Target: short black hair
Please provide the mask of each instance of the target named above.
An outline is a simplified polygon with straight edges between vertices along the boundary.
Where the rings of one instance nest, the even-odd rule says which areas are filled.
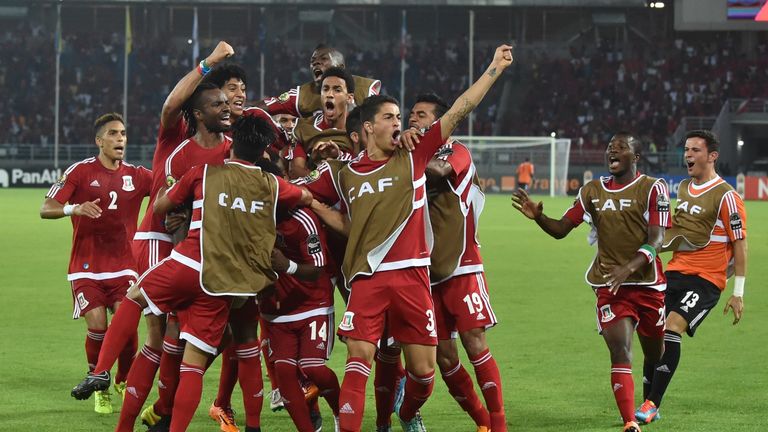
[[[196,134],[197,130],[197,123],[194,114],[194,109],[200,109],[203,92],[210,90],[219,90],[221,88],[212,83],[203,81],[197,86],[191,96],[186,100],[182,106],[182,113],[187,125],[187,136],[190,137]]]
[[[271,124],[266,120],[262,118],[253,116],[242,116],[235,121],[232,127],[232,146],[234,154],[237,158],[253,163],[263,158],[265,149],[276,140],[276,134]]]
[[[362,105],[360,105],[361,115],[361,123],[369,122],[373,120],[375,116],[379,111],[382,104],[391,103],[399,106],[398,100],[393,97],[386,95],[374,95],[365,99]]]
[[[324,80],[329,77],[336,77],[340,78],[344,80],[347,88],[348,93],[355,93],[355,84],[353,76],[344,69],[337,67],[331,67],[325,71],[322,75],[320,80],[321,86]]]
[[[719,152],[720,142],[716,135],[710,131],[706,130],[693,130],[686,133],[685,139],[696,138],[700,138],[705,140],[707,148],[708,153],[715,152],[715,151]]]
[[[441,118],[450,108],[447,102],[439,96],[433,92],[431,92],[418,94],[415,103],[429,103],[434,104],[434,108],[433,112],[436,119]]]
[[[106,124],[113,121],[120,121],[125,127],[125,122],[122,116],[118,113],[114,112],[110,112],[102,115],[95,120],[93,127],[95,136],[99,135],[102,127]]]
[[[362,133],[361,108],[356,106],[347,114],[347,118],[345,124],[346,133],[347,137],[351,139],[351,133],[355,132],[361,135]]]
[[[627,142],[631,147],[634,153],[638,154],[641,153],[641,147],[642,141],[634,134],[626,130],[622,130],[616,133],[612,136],[623,136],[627,138]]]
[[[233,63],[224,63],[219,65],[214,66],[210,72],[205,77],[203,81],[213,83],[216,87],[221,88],[232,78],[240,79],[247,87],[246,71],[240,66]]]

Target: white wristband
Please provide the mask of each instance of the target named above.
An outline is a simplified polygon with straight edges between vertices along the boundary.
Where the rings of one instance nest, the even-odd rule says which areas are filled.
[[[73,204],[75,205],[69,204],[68,204],[63,207],[63,212],[65,216],[71,216],[73,213],[75,207],[79,205],[77,204]]]
[[[289,260],[288,268],[286,271],[287,274],[295,274],[298,269],[298,264],[295,262],[291,260]]]
[[[743,297],[744,293],[745,280],[745,276],[735,276],[733,294],[733,296],[742,297]]]

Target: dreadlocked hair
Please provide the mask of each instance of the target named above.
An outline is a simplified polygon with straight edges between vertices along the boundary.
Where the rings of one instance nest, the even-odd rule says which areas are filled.
[[[182,106],[182,114],[187,126],[187,137],[193,137],[197,132],[197,122],[194,114],[194,110],[202,108],[200,107],[201,101],[201,97],[204,92],[209,90],[220,89],[217,86],[209,82],[203,82],[198,85],[190,97],[186,100]]]

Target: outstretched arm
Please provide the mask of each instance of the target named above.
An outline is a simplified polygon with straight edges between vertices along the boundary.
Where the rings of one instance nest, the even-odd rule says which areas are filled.
[[[40,217],[43,219],[58,219],[67,216],[85,216],[93,219],[101,217],[102,212],[101,208],[98,206],[100,199],[85,202],[80,204],[68,205],[60,204],[56,199],[48,197],[44,202],[40,210]]]
[[[346,237],[350,236],[349,235],[351,222],[348,217],[344,214],[325,205],[316,200],[312,201],[311,208],[323,222],[330,228]]]
[[[177,122],[181,113],[181,109],[184,103],[192,94],[203,78],[196,65],[194,69],[187,73],[176,85],[168,96],[162,108],[161,115],[161,126],[165,128]],[[208,67],[212,67],[234,54],[233,48],[226,42],[220,41],[212,52],[204,61]]]
[[[512,196],[513,206],[524,215],[530,219],[534,220],[538,224],[540,228],[555,239],[561,239],[568,235],[575,226],[571,220],[565,216],[558,220],[552,219],[547,216],[543,213],[543,202],[534,203],[529,197],[527,193],[522,189],[518,189]]]
[[[512,52],[512,46],[508,45],[501,45],[496,49],[493,60],[484,74],[461,95],[457,98],[452,107],[445,113],[441,119],[441,125],[442,139],[445,140],[451,135],[457,126],[482,100],[492,85],[499,77],[504,70],[513,63]]]

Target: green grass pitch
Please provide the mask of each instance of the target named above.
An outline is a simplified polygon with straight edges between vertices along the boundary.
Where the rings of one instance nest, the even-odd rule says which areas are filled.
[[[503,374],[505,403],[511,431],[618,431],[622,428],[610,388],[608,351],[595,331],[594,296],[583,280],[584,271],[595,251],[586,243],[587,228],[580,227],[564,240],[551,239],[511,207],[508,196],[491,195],[481,220],[481,239],[492,303],[501,324],[489,333],[490,346]],[[118,415],[95,415],[92,400],[83,402],[72,399],[68,392],[86,373],[84,354],[85,323],[71,320],[71,295],[65,278],[72,232],[69,220],[43,221],[37,215],[45,190],[0,190],[1,237],[0,260],[0,296],[3,313],[0,340],[0,431],[113,431]],[[766,334],[768,271],[763,267],[768,261],[768,203],[748,202],[749,262],[744,319],[737,326],[731,326],[731,317],[722,317],[723,300],[700,328],[695,339],[684,338],[682,363],[664,401],[662,421],[643,427],[644,431],[759,431],[768,426],[765,411],[768,406],[768,384]],[[471,421],[449,396],[444,385],[438,377],[433,395],[422,410],[426,425],[432,431],[475,431]],[[204,394],[190,431],[215,431],[219,428],[207,418],[207,409],[216,392],[219,367],[218,360],[206,376]],[[263,431],[293,431],[287,412],[272,413],[266,406],[262,416]],[[571,202],[567,198],[544,199],[547,214],[560,216]],[[371,376],[364,425],[366,432],[374,429],[374,408]],[[637,343],[634,363],[637,404],[641,403],[640,366],[643,358]],[[346,350],[338,343],[330,365],[341,378]],[[239,388],[233,398],[239,424],[244,425]],[[332,430],[331,414],[321,402],[327,430]]]

